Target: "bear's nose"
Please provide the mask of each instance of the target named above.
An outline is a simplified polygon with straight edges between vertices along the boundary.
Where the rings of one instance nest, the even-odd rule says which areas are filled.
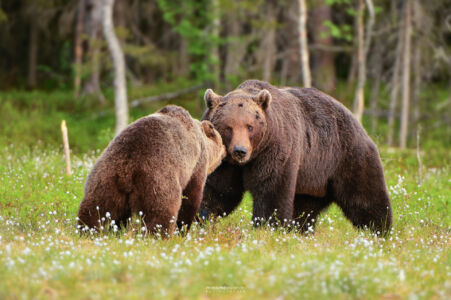
[[[233,153],[234,155],[241,158],[245,156],[247,153],[248,152],[246,148],[241,146],[236,146],[235,148],[234,146]]]

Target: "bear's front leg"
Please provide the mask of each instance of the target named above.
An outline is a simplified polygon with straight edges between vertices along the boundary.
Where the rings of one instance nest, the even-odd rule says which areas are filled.
[[[294,202],[296,183],[296,168],[287,168],[281,176],[276,177],[276,176],[267,178],[261,181],[257,177],[248,179],[249,189],[253,197],[253,218],[254,226],[260,226],[269,221],[271,225],[281,225],[286,226],[290,225],[293,217]]]

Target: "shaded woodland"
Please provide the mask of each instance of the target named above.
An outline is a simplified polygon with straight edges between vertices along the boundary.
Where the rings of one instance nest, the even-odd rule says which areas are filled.
[[[114,1],[92,0],[0,0],[0,88],[4,90],[19,89],[72,90],[75,102],[87,95],[94,97],[102,105],[107,106],[104,91],[113,87],[114,75],[113,64],[107,43],[108,37],[103,28],[104,2],[114,2],[113,15],[114,30],[125,57],[124,71],[128,89],[183,80],[192,82],[192,88],[175,90],[163,95],[157,95],[149,100],[173,98],[185,93],[191,93],[206,87],[214,87],[220,92],[230,90],[245,79],[256,78],[280,85],[313,86],[337,98],[350,108],[373,135],[381,125],[387,145],[414,146],[418,131],[437,127],[444,128],[449,139],[451,123],[451,7],[450,1],[384,0],[252,0],[236,1],[214,0],[118,0]],[[129,106],[138,106],[141,102],[128,99]]]

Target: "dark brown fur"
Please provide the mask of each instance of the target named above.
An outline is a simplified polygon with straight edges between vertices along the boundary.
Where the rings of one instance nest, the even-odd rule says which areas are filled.
[[[142,118],[131,124],[112,141],[95,164],[86,182],[84,198],[80,205],[78,216],[80,226],[98,229],[101,225],[99,221],[108,212],[118,225],[126,223],[127,218],[142,211],[144,224],[150,232],[154,233],[160,224],[162,233],[172,234],[176,220],[179,227],[185,224],[190,225],[199,207],[207,174],[213,171],[220,163],[226,153],[220,136],[209,121],[200,122],[193,119],[185,109],[175,106],[167,106],[155,114]]]
[[[228,156],[221,166],[208,177],[204,193],[201,214],[207,212],[217,215],[229,214],[240,202],[244,191],[249,190],[253,197],[253,218],[256,223],[269,220],[275,215],[276,219],[285,224],[295,223],[303,230],[314,227],[318,214],[333,202],[341,208],[347,218],[358,228],[367,227],[380,233],[386,233],[392,224],[392,214],[381,162],[375,145],[360,124],[344,106],[331,97],[313,88],[277,88],[265,82],[250,79],[223,97],[215,94],[209,89],[204,97],[208,107],[203,119],[210,119],[221,135],[228,152]],[[244,157],[235,155],[235,149],[243,149],[248,151]]]

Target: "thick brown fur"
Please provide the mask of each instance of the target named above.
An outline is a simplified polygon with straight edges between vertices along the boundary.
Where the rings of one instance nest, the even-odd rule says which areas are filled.
[[[213,171],[221,162],[225,155],[225,150],[220,136],[209,121],[200,122],[193,119],[185,109],[177,106],[167,106],[156,113],[140,119],[131,124],[112,141],[95,164],[85,184],[85,194],[79,208],[78,216],[80,228],[100,228],[102,219],[109,213],[110,218],[118,225],[125,224],[132,215],[142,213],[142,219],[148,231],[154,234],[158,229],[164,234],[171,234],[175,228],[175,220],[180,227],[185,224],[190,226],[199,207],[207,174]]]
[[[313,88],[275,87],[265,82],[254,80],[247,80],[235,90],[222,97],[207,89],[205,96],[207,108],[203,118],[211,121],[222,136],[228,155],[220,167],[207,178],[200,214],[226,215],[235,209],[240,202],[244,191],[249,190],[253,197],[253,219],[257,224],[270,220],[285,224],[296,224],[297,228],[305,231],[314,227],[318,214],[332,203],[336,203],[351,222],[358,228],[367,227],[381,234],[387,233],[392,223],[392,213],[379,154],[376,147],[363,128],[347,108],[331,97]]]

